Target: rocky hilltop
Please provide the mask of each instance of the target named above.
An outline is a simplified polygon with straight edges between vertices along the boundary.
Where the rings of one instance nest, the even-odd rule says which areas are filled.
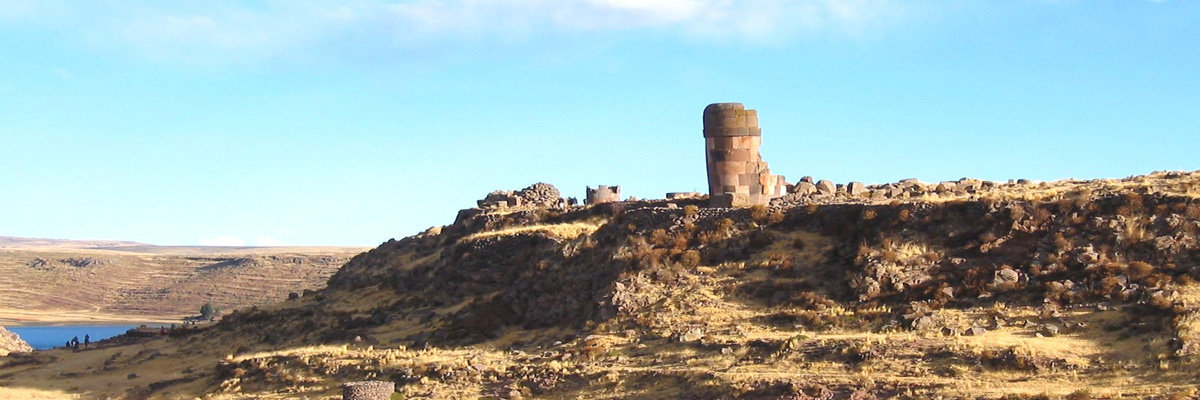
[[[68,355],[52,352],[0,365],[0,386],[27,388],[31,393],[160,398],[203,396],[210,398],[337,398],[341,382],[381,379],[397,383],[405,398],[900,399],[1195,399],[1200,333],[1200,173],[1158,173],[1118,180],[955,184],[953,188],[909,182],[839,191],[835,187],[750,208],[706,208],[704,199],[619,202],[577,207],[553,199],[513,207],[463,210],[451,224],[379,246],[350,260],[329,279],[328,287],[278,304],[239,310],[215,326],[174,330],[169,336]],[[74,389],[54,378],[75,373]],[[68,356],[74,360],[69,366],[53,358]]]
[[[33,350],[31,346],[17,335],[0,326],[0,356],[6,356],[11,353],[16,352],[29,352]]]

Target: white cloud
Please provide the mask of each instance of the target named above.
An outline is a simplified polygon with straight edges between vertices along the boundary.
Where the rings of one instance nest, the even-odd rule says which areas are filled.
[[[246,246],[245,241],[237,237],[225,236],[215,237],[201,240],[201,244],[205,246]]]
[[[202,63],[220,63],[288,58],[351,48],[364,52],[392,52],[418,48],[425,49],[465,43],[510,44],[563,34],[602,35],[637,29],[653,29],[656,33],[700,41],[769,43],[788,40],[803,34],[857,34],[876,27],[885,28],[902,17],[906,9],[893,0],[419,0],[398,3],[375,0],[317,3],[270,0],[247,5],[243,2],[220,0],[195,4],[171,2],[145,3],[135,6],[112,2],[95,4],[67,1],[31,2],[0,0],[0,21],[18,18],[27,23],[53,26],[103,50],[162,60]]]

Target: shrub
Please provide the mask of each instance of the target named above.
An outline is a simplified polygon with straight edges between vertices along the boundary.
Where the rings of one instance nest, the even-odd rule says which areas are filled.
[[[768,247],[775,242],[775,235],[769,231],[761,230],[756,230],[749,236],[749,246],[753,249],[760,249]]]
[[[1092,398],[1090,391],[1086,389],[1081,389],[1073,392],[1069,394],[1065,397],[1065,400],[1091,400]]]
[[[780,211],[774,211],[767,215],[767,222],[771,224],[777,224],[783,221],[786,215]]]
[[[699,208],[695,205],[688,205],[684,207],[683,206],[684,215],[689,217],[698,214],[699,210]]]
[[[1146,278],[1152,273],[1153,273],[1155,268],[1149,264],[1141,261],[1135,261],[1128,264],[1128,274],[1130,278],[1140,280]]]
[[[210,303],[206,303],[200,307],[200,316],[205,319],[209,319],[214,317],[220,313],[220,309],[216,307]]]
[[[763,205],[756,205],[750,208],[750,212],[751,218],[755,221],[759,223],[765,223],[769,210],[767,206]]]
[[[701,256],[699,252],[695,250],[686,250],[680,257],[679,262],[682,266],[690,268],[695,267],[699,265],[701,261]]]
[[[668,237],[667,233],[665,229],[660,228],[652,231],[651,234],[651,243],[657,246],[665,246],[668,242]]]
[[[724,218],[717,221],[716,226],[714,232],[722,236],[727,236],[732,233],[732,230],[734,225],[734,221],[728,218]]]

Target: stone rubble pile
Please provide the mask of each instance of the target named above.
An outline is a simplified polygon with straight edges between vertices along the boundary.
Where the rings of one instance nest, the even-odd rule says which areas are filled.
[[[525,207],[563,207],[574,203],[573,199],[562,199],[557,188],[551,184],[539,182],[518,191],[505,191],[499,190],[491,192],[483,199],[477,201],[478,208],[485,209],[499,209]]]
[[[945,181],[934,184],[921,182],[912,178],[893,183],[870,185],[865,185],[861,182],[850,182],[846,184],[836,184],[828,180],[816,180],[808,175],[795,184],[788,186],[788,194],[773,203],[791,203],[818,200],[845,199],[860,199],[870,201],[901,199],[938,197],[947,198],[966,197],[996,188],[999,184],[994,182],[970,178],[962,178],[956,181]],[[1031,184],[1026,180],[1016,180],[1008,184]]]

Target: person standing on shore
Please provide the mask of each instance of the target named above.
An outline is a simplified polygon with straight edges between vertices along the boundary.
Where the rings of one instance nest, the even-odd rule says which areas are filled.
[[[88,347],[90,343],[90,335],[86,334],[85,333],[84,341],[84,345],[85,349],[88,348]]]
[[[76,337],[73,337],[70,343],[73,350],[78,350],[79,344],[80,342],[78,336],[74,336]]]

